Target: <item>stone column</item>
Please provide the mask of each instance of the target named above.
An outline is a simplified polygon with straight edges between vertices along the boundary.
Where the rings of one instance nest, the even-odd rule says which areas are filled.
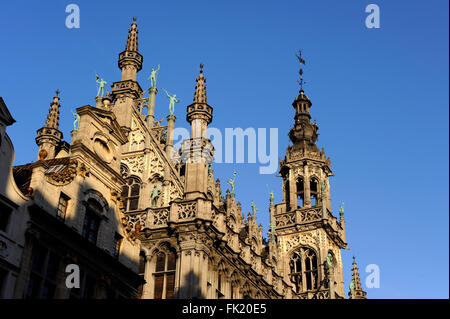
[[[78,131],[79,130],[72,130],[70,131],[71,137],[71,143],[73,141]]]
[[[296,191],[297,193],[296,187],[297,187],[293,172],[291,169],[289,172],[289,197],[290,202],[287,210],[294,210],[298,208],[297,201],[298,201]]]
[[[147,122],[148,129],[153,128],[154,119],[155,103],[155,98],[158,91],[157,89],[152,87],[152,88],[149,89],[149,101],[148,103]]]
[[[326,203],[327,201],[327,197],[326,193],[327,194],[326,190],[325,190],[322,195],[322,217],[323,219],[327,219],[328,218],[327,207]]]
[[[311,201],[310,182],[310,176],[309,172],[308,167],[309,166],[305,165],[304,172],[305,172],[304,177],[304,207],[311,207]]]
[[[173,147],[173,137],[174,125],[176,118],[173,114],[167,116],[168,125],[167,134],[166,144],[165,149],[166,153],[170,159],[172,159]]]
[[[155,269],[156,257],[152,258],[153,256],[148,253],[146,253],[146,255],[144,278],[146,282],[143,287],[143,290],[141,299],[153,299],[154,297],[154,285],[153,270]]]
[[[179,257],[180,257],[179,278],[179,294],[178,298],[186,299],[187,298],[191,298],[192,281],[193,273],[193,249],[181,249]]]
[[[100,96],[96,96],[95,101],[96,99],[96,107],[103,108],[103,104],[102,99],[104,98]]]
[[[330,193],[331,195],[330,188],[329,180],[327,177],[326,182],[326,189],[325,191],[327,195],[327,206],[330,211],[331,211],[331,198]]]
[[[181,266],[182,252],[183,254],[182,250],[177,250],[176,253],[176,265],[175,274],[174,293],[174,298],[179,299],[181,295],[180,287],[181,277]]]
[[[334,278],[334,268],[330,268],[328,274],[329,283],[329,287],[330,299],[335,299],[335,295]]]

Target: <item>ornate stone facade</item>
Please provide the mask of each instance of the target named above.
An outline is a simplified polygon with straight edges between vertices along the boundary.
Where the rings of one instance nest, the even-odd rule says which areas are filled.
[[[127,297],[152,298],[286,298],[306,299],[345,298],[340,249],[346,248],[344,218],[337,220],[331,212],[329,179],[332,175],[329,158],[317,148],[318,125],[310,123],[310,101],[302,90],[294,102],[295,123],[289,135],[294,145],[288,147],[285,159],[280,161],[280,175],[282,179],[283,201],[277,204],[271,203],[269,210],[272,227],[268,241],[263,240],[262,229],[253,215],[243,216],[240,204],[228,189],[223,197],[219,179],[215,180],[212,167],[214,148],[206,136],[206,128],[213,118],[213,107],[207,103],[206,80],[201,67],[194,93],[194,102],[186,107],[187,119],[191,126],[191,137],[182,143],[181,149],[173,150],[173,131],[176,118],[172,114],[167,117],[168,125],[164,126],[154,120],[156,88],[149,88],[147,99],[135,75],[142,69],[143,57],[138,51],[137,24],[132,22],[125,51],[119,54],[119,67],[122,72],[121,81],[113,82],[111,94],[96,98],[96,107],[88,105],[76,109],[80,118],[78,130],[72,131],[71,144],[62,141],[62,134],[58,129],[60,99],[57,95],[52,102],[46,125],[38,131],[39,160],[13,169],[16,183],[21,189],[19,202],[29,222],[24,228],[24,250],[14,296],[28,298],[30,283],[36,274],[31,265],[37,253],[35,248],[41,237],[51,252],[61,257],[60,268],[67,263],[79,263],[98,279],[92,285],[94,293],[86,292],[90,286],[88,278],[80,292],[62,289],[52,292],[52,298],[81,297],[105,298],[120,292]]]

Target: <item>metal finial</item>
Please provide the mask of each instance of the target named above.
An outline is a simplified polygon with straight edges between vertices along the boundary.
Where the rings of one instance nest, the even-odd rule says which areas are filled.
[[[57,97],[58,95],[59,97],[60,90],[58,89],[57,88],[55,92]]]
[[[134,23],[137,19],[134,15],[133,20]]]
[[[200,73],[203,73],[203,69],[204,65],[203,63],[200,63]]]
[[[300,64],[300,71],[299,69],[300,80],[299,82],[301,91],[303,91],[303,84],[307,83],[303,80],[303,73],[302,64],[305,65],[306,63],[304,59],[302,57],[302,52],[300,49],[299,52],[296,56]]]

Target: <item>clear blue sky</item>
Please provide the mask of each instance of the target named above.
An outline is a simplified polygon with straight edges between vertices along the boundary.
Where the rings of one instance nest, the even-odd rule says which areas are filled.
[[[204,62],[208,88],[208,103],[214,107],[213,125],[219,128],[232,127],[279,128],[279,156],[283,158],[288,144],[287,134],[293,123],[292,102],[298,92],[296,51],[302,47],[307,64],[305,68],[306,91],[313,103],[311,111],[320,128],[319,147],[324,147],[336,176],[331,179],[333,209],[336,214],[340,202],[344,201],[350,251],[343,251],[344,272],[347,287],[351,272],[351,256],[356,255],[362,279],[366,277],[365,266],[376,263],[381,269],[381,288],[367,290],[369,298],[449,298],[449,170],[449,90],[448,0],[419,1],[208,1],[204,0],[138,1],[9,1],[2,3],[0,13],[1,94],[17,122],[7,130],[15,145],[17,165],[33,161],[37,158],[37,148],[34,141],[36,130],[43,125],[56,87],[61,90],[61,129],[68,140],[73,118],[69,110],[88,104],[94,105],[96,71],[110,83],[121,80],[116,58],[124,48],[132,16],[138,16],[139,48],[144,57],[144,66],[138,77],[144,88],[152,66],[161,64],[159,85],[176,93],[183,101],[176,107],[177,125],[185,125],[185,106],[191,102],[199,63]],[[238,172],[236,192],[246,211],[250,211],[250,201],[254,198],[265,233],[268,229],[268,195],[266,184],[275,191],[275,201],[281,201],[281,179],[273,175],[259,175],[257,164],[215,164],[214,169],[224,188],[234,169]],[[379,5],[381,12],[381,29],[365,28],[365,6],[371,3]],[[71,3],[79,4],[81,14],[81,29],[67,29],[65,7]],[[157,119],[167,115],[167,99],[160,94],[157,98]]]

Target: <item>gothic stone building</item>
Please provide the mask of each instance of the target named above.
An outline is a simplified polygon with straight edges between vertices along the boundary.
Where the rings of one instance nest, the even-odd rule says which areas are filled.
[[[105,97],[97,96],[95,106],[88,105],[77,108],[78,124],[71,133],[70,143],[64,141],[59,125],[60,96],[53,97],[45,125],[37,131],[36,142],[39,148],[36,162],[13,167],[14,151],[5,129],[15,121],[0,98],[1,179],[0,184],[0,297],[7,298],[290,298],[298,299],[323,298],[345,298],[341,250],[347,247],[343,213],[338,220],[331,211],[329,177],[333,175],[328,157],[316,145],[319,126],[310,122],[311,102],[302,89],[292,104],[295,111],[295,121],[289,135],[293,145],[288,147],[285,159],[280,161],[279,175],[282,179],[283,202],[275,204],[271,199],[269,210],[271,225],[268,241],[263,240],[261,227],[252,213],[245,217],[235,194],[226,189],[224,197],[219,179],[215,180],[212,166],[214,148],[206,136],[206,130],[213,118],[213,107],[207,103],[205,79],[202,68],[196,80],[193,102],[186,107],[186,118],[191,126],[191,136],[178,150],[173,147],[174,114],[167,116],[167,127],[154,120],[156,87],[148,88],[148,97],[135,78],[143,64],[143,56],[138,52],[138,26],[133,20],[124,51],[119,54],[118,65],[122,73],[120,81],[114,82]],[[69,263],[80,267],[80,288],[70,288],[65,283]],[[354,263],[354,286],[349,298],[365,298]]]

